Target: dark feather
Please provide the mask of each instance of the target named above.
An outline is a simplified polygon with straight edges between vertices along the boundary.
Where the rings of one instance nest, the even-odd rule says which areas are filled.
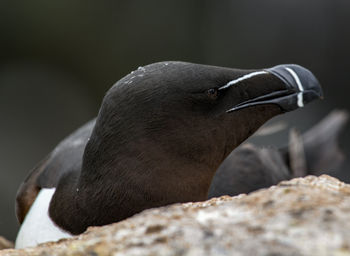
[[[80,171],[82,162],[82,158],[85,147],[93,128],[95,124],[95,119],[94,119],[84,125],[62,141],[54,150],[31,171],[25,180],[21,185],[17,193],[16,200],[16,214],[18,220],[21,224],[34,201],[41,188],[49,188],[56,187],[62,175],[68,172]]]
[[[331,173],[336,171],[344,161],[345,157],[339,146],[339,135],[344,128],[348,120],[348,112],[337,110],[332,112],[319,123],[306,132],[302,136],[294,129],[291,130],[289,140],[289,146],[281,149],[267,148],[260,148],[251,144],[246,144],[239,147],[229,155],[218,169],[213,179],[209,192],[209,198],[225,195],[229,195],[233,196],[243,193],[248,193],[261,188],[269,187],[278,183],[283,180],[308,175],[319,175],[326,172]]]

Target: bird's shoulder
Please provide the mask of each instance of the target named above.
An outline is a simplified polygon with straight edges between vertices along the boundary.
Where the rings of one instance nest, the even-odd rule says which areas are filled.
[[[22,223],[25,217],[36,198],[41,188],[56,188],[63,174],[70,172],[80,171],[82,162],[82,158],[86,144],[90,136],[95,123],[95,118],[84,125],[67,137],[55,147],[55,149],[50,153],[30,171],[27,177],[19,187],[16,197],[16,213],[18,221]]]

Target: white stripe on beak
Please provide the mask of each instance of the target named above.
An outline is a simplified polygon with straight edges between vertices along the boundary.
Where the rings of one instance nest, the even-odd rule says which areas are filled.
[[[244,80],[251,78],[258,75],[266,74],[269,72],[263,71],[256,71],[258,72],[253,72],[245,75],[229,82],[225,85],[219,88],[219,90],[225,89],[228,88],[233,85]]]
[[[303,98],[303,93],[304,89],[300,80],[297,74],[290,68],[285,68],[292,76],[295,81],[296,82],[300,92],[299,92],[297,96],[298,98],[298,103],[297,101],[298,107],[304,107]]]

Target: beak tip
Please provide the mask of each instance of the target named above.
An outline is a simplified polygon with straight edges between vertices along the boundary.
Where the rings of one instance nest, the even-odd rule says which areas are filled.
[[[247,107],[265,104],[277,104],[283,112],[288,112],[300,108],[309,103],[317,99],[324,99],[322,87],[317,79],[311,71],[299,65],[293,64],[285,64],[254,72],[232,81],[228,84],[230,85],[235,83],[252,77],[259,74],[264,74],[268,73],[278,78],[282,84],[282,89],[276,90],[276,91],[247,100],[238,104],[226,111],[228,113],[242,109]],[[220,88],[221,89],[225,89],[227,85]]]
[[[280,79],[287,85],[297,92],[302,92],[307,99],[305,103],[308,103],[316,99],[324,99],[322,87],[319,82],[313,73],[309,70],[299,65],[295,64],[285,64],[283,65],[279,65],[271,68],[267,70],[267,71],[276,76]]]

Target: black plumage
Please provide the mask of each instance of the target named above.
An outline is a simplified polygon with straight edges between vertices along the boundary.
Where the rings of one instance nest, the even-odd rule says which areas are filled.
[[[345,156],[339,147],[339,137],[348,120],[348,113],[345,111],[334,111],[325,118],[321,122],[305,132],[302,136],[294,129],[290,130],[289,142],[288,146],[279,149],[272,147],[259,147],[250,143],[242,145],[232,152],[224,161],[218,169],[213,179],[209,192],[209,198],[225,195],[233,196],[243,193],[249,193],[262,188],[266,188],[277,184],[283,180],[309,175],[319,175],[323,173],[335,173],[344,161]]]
[[[164,62],[148,65],[133,72],[116,83],[107,93],[102,103],[97,119],[91,121],[68,137],[32,171],[19,190],[17,198],[17,217],[22,222],[41,188],[55,187],[56,191],[50,203],[49,214],[52,220],[61,228],[73,234],[80,234],[89,226],[103,225],[122,220],[145,209],[179,202],[198,201],[207,199],[209,186],[217,168],[229,153],[239,145],[269,119],[279,114],[296,109],[322,96],[321,86],[311,72],[297,65],[283,65],[264,70],[241,70],[179,62]]]

